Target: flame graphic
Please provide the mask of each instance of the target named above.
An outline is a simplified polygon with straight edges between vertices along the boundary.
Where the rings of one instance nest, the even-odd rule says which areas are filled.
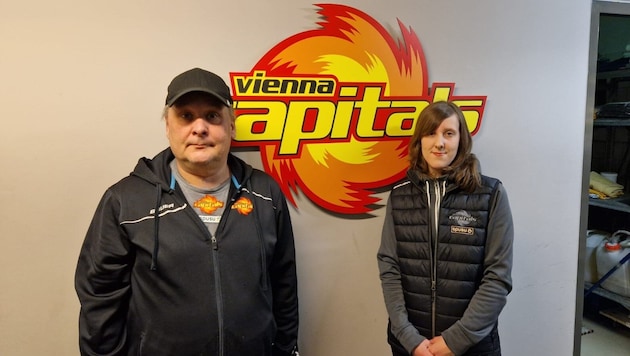
[[[199,209],[203,212],[207,214],[211,214],[225,205],[222,201],[218,201],[215,197],[210,195],[207,195],[202,198],[196,201],[193,205],[194,207]]]
[[[250,199],[243,197],[242,197],[232,205],[232,209],[236,209],[239,213],[243,215],[247,215],[253,211],[253,205]]]
[[[368,83],[385,83],[383,96],[424,96],[428,90],[425,59],[419,40],[414,32],[398,21],[401,38],[397,41],[381,25],[368,15],[354,8],[335,4],[318,4],[321,28],[297,34],[281,42],[272,49],[255,65],[254,70],[265,70],[269,75],[286,76],[304,74],[332,75],[341,82]],[[289,201],[296,206],[292,192],[297,193],[298,188],[317,205],[333,212],[344,214],[364,214],[373,210],[379,200],[373,194],[403,177],[408,166],[407,155],[409,138],[375,141],[359,140],[353,132],[347,142],[315,143],[305,143],[298,157],[284,158],[277,155],[277,144],[261,144],[260,151],[265,170],[278,181]]]

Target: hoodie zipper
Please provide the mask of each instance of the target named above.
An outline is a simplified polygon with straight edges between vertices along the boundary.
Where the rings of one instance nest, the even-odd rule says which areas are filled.
[[[221,284],[221,276],[219,267],[218,252],[218,245],[216,237],[214,235],[211,237],[212,249],[213,264],[215,279],[216,300],[217,310],[218,330],[219,336],[218,355],[224,355],[223,317],[223,304]]]
[[[219,338],[218,353],[219,356],[224,355],[224,324],[223,301],[223,297],[219,260],[219,248],[218,241],[216,237],[224,225],[223,221],[227,216],[230,209],[226,209],[221,219],[220,225],[217,228],[215,234],[211,236],[211,240],[213,264],[215,279],[216,300]]]
[[[240,186],[236,185],[236,189],[230,199],[230,203],[226,208],[223,213],[215,234],[211,236],[211,241],[213,261],[213,265],[215,273],[215,283],[217,310],[219,341],[219,346],[218,355],[220,356],[224,355],[224,334],[223,330],[224,326],[223,301],[223,297],[221,285],[221,278],[219,262],[219,249],[218,240],[216,236],[224,229],[225,223],[231,210],[231,206],[236,202],[236,198],[240,193]],[[235,185],[236,183],[234,176],[233,178]]]

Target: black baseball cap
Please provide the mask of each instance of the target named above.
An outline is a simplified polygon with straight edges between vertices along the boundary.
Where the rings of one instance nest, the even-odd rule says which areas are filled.
[[[180,98],[184,95],[191,92],[204,92],[212,95],[216,97],[227,106],[231,107],[233,103],[229,88],[222,78],[211,72],[198,68],[193,68],[176,76],[171,82],[168,87],[166,101],[166,105],[170,107]]]

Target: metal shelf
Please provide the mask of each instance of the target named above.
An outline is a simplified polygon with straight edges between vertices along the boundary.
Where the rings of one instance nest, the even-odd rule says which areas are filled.
[[[622,119],[608,118],[603,117],[601,118],[597,118],[593,120],[593,124],[594,126],[609,127],[626,127],[630,126],[630,118],[626,119]]]
[[[610,71],[603,71],[597,72],[596,77],[597,80],[604,79],[608,80],[609,79],[628,79],[630,76],[630,69],[624,68],[626,69],[622,69]]]
[[[589,205],[594,206],[605,208],[607,209],[630,213],[630,195],[626,195],[617,198],[603,199],[589,198]]]
[[[618,303],[629,310],[630,310],[630,298],[623,296],[613,292],[607,290],[600,286],[600,287],[593,290],[591,293],[596,294]],[[593,286],[593,283],[585,282],[584,285],[586,291]]]

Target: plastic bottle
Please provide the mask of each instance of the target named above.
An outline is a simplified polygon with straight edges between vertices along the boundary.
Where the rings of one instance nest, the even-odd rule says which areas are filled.
[[[598,275],[596,257],[596,252],[598,248],[602,243],[606,239],[610,238],[611,234],[610,233],[598,230],[587,230],[587,236],[585,253],[584,280],[587,282],[594,283],[600,278]]]
[[[597,272],[599,278],[603,277],[606,273],[616,266],[620,261],[624,257],[630,252],[630,248],[623,247],[629,243],[619,241],[619,236],[629,232],[624,231],[622,232],[617,232],[608,240],[603,240],[596,252]],[[620,266],[617,270],[601,283],[601,287],[615,293],[626,297],[630,297],[630,261]]]

